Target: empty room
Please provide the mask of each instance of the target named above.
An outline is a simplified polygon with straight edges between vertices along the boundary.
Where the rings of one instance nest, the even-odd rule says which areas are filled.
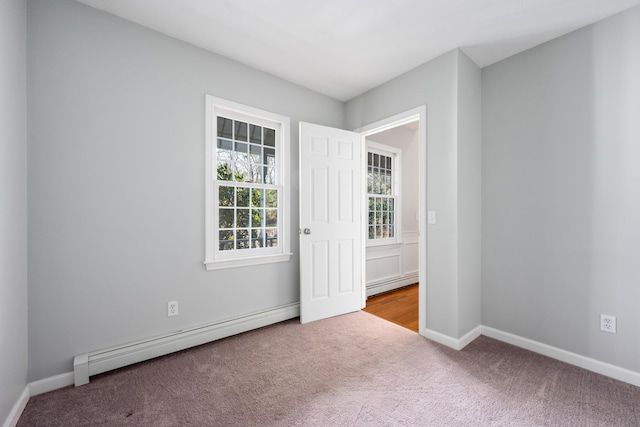
[[[362,425],[640,425],[640,0],[546,0],[519,3],[510,0],[396,1],[4,0],[0,6],[0,416],[1,426]],[[365,312],[368,297],[416,284],[418,292],[416,328],[412,331]]]

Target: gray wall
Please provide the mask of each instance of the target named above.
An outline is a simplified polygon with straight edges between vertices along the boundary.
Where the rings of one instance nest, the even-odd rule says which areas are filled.
[[[635,371],[640,371],[640,261],[640,61],[640,6],[486,68],[482,72],[483,112],[483,170],[482,324]],[[599,331],[599,313],[616,315],[619,332],[615,335]]]
[[[481,324],[481,214],[482,206],[481,197],[482,185],[481,161],[482,155],[481,124],[481,71],[470,58],[459,50],[458,57],[457,122],[457,166],[458,260],[458,301],[459,317],[458,336],[461,336]]]
[[[470,207],[476,210],[460,215],[458,207],[460,197],[470,197],[479,201],[480,186],[475,189],[468,184],[467,177],[458,167],[475,163],[473,176],[479,175],[480,161],[479,137],[471,135],[479,130],[475,125],[480,119],[479,85],[479,70],[460,50],[454,50],[382,85],[348,102],[346,106],[346,124],[348,129],[355,129],[421,105],[427,104],[427,205],[429,210],[436,210],[438,217],[437,224],[429,226],[427,232],[427,273],[426,328],[456,339],[480,324],[480,273],[477,267],[480,262],[480,247],[473,230],[473,236],[467,235],[468,215],[480,215],[479,202],[470,202]],[[470,312],[463,313],[459,310],[461,302]],[[473,126],[469,133],[460,128]],[[472,93],[458,95],[461,89]],[[478,194],[468,194],[474,191]]]
[[[0,423],[4,423],[12,407],[26,387],[27,381],[27,164],[26,96],[26,2],[22,0],[5,0],[0,3]]]
[[[267,309],[299,301],[298,234],[292,233],[292,262],[208,272],[204,268],[204,97],[210,94],[291,117],[292,165],[292,232],[298,227],[298,120],[343,128],[344,107],[342,103],[70,0],[28,1],[29,215],[29,380],[35,380],[71,371],[73,355]],[[167,318],[166,302],[179,300],[180,316]]]

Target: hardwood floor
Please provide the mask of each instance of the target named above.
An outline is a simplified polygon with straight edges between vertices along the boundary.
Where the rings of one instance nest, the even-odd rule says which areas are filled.
[[[414,331],[418,333],[418,285],[416,284],[393,291],[374,296],[367,299],[365,311],[369,313]]]

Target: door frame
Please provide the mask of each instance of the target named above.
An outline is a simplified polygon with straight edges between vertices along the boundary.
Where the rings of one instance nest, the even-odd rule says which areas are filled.
[[[371,135],[418,120],[419,126],[418,132],[419,182],[418,189],[419,195],[419,238],[418,242],[419,272],[419,286],[418,290],[419,296],[419,334],[425,336],[426,330],[426,303],[427,281],[427,163],[428,156],[427,135],[427,106],[423,105],[364,126],[354,131],[361,134],[362,154],[362,189],[361,218],[367,218],[366,175],[366,137]],[[362,308],[366,307],[366,233],[362,232]]]

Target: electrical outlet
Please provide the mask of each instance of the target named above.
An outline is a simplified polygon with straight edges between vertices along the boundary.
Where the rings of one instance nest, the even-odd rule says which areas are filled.
[[[600,326],[601,330],[607,332],[612,333],[616,333],[617,326],[616,323],[616,317],[614,316],[609,315],[601,314],[600,319]]]
[[[167,303],[168,311],[168,315],[169,317],[178,315],[178,301],[171,301]]]
[[[428,210],[427,220],[428,224],[436,224],[437,222],[436,211],[434,211],[430,210],[429,212]]]

